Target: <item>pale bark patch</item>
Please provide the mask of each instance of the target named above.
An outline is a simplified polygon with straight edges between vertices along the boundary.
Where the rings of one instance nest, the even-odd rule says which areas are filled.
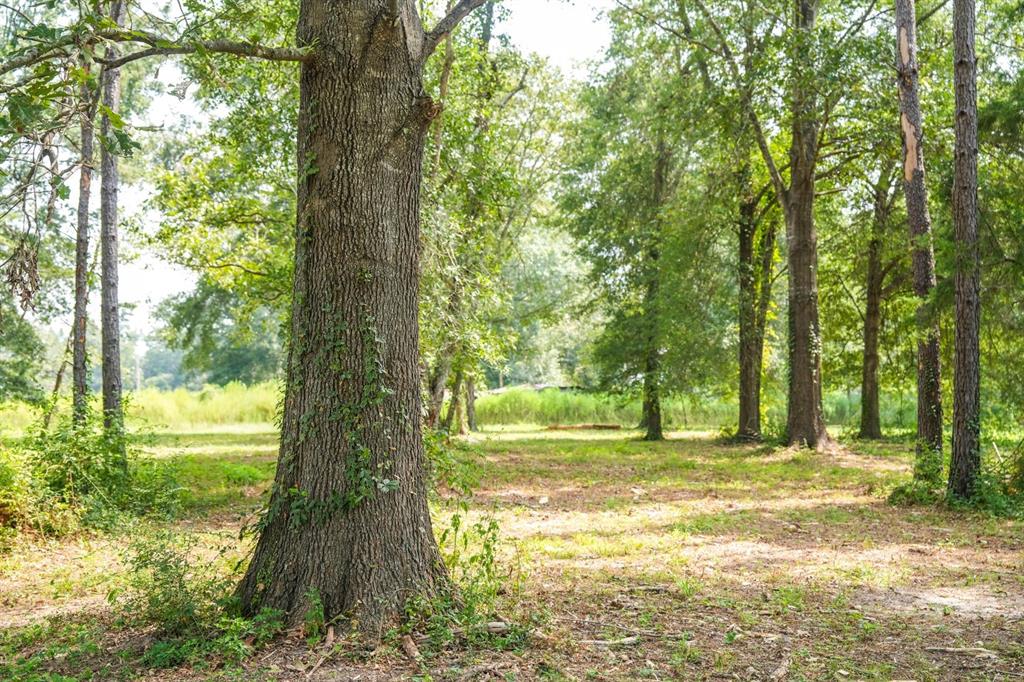
[[[901,120],[905,144],[905,156],[904,160],[905,178],[908,182],[912,180],[915,172],[919,169],[918,160],[919,156],[918,149],[917,129],[904,112],[901,116]]]

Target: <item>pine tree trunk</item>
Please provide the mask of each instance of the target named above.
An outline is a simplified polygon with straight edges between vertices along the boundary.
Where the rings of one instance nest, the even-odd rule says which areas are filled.
[[[861,415],[859,437],[863,439],[881,439],[881,432],[879,396],[880,390],[878,377],[879,369],[879,337],[882,319],[881,311],[883,283],[881,226],[877,218],[873,223],[873,233],[868,246],[868,265],[865,314],[864,319],[861,398]]]
[[[314,601],[322,604],[326,618],[343,617],[367,636],[376,636],[399,618],[408,599],[444,591],[449,583],[432,531],[427,501],[427,477],[421,432],[418,351],[419,231],[423,143],[427,128],[437,109],[422,89],[423,33],[412,2],[385,0],[301,0],[297,44],[314,46],[314,57],[301,66],[298,207],[294,296],[280,457],[270,503],[250,565],[238,591],[245,614],[252,614],[267,606],[285,612],[290,623],[299,624]]]
[[[814,213],[818,151],[817,101],[813,85],[806,82],[815,62],[813,45],[817,6],[816,0],[796,0],[796,42],[793,67],[792,134],[790,153],[790,169],[791,177],[786,210],[789,276],[788,315],[789,339],[789,370],[787,436],[789,444],[821,449],[829,442],[822,406],[821,340],[818,303],[817,262],[817,239]]]
[[[904,171],[903,180],[912,250],[913,288],[919,301],[916,315],[917,335],[917,438],[914,474],[916,479],[938,484],[941,480],[943,437],[943,418],[941,384],[940,340],[938,322],[930,312],[928,302],[937,283],[924,160],[922,116],[920,105],[916,33],[915,0],[896,0],[897,64],[901,106],[901,126],[903,138]]]
[[[104,424],[108,430],[121,428],[123,420],[119,317],[118,228],[118,206],[119,172],[117,156],[104,145],[101,151],[101,324],[102,381]],[[114,113],[120,109],[120,69],[105,71],[103,82],[103,104]],[[111,16],[118,25],[123,24],[125,8],[123,0],[114,0],[111,5]],[[102,139],[110,139],[114,133],[108,116],[103,115],[101,125]],[[107,48],[107,60],[117,57],[117,48],[112,45]]]
[[[80,90],[84,108],[80,128],[81,136],[81,161],[76,230],[75,274],[75,302],[71,336],[72,342],[72,370],[73,418],[76,423],[83,423],[88,406],[87,350],[87,319],[89,264],[89,235],[91,186],[94,158],[94,135],[92,91],[84,84]]]
[[[471,378],[466,383],[466,408],[467,426],[470,432],[474,432],[478,431],[475,407],[476,395],[475,380]]]
[[[953,434],[949,489],[954,496],[965,498],[972,496],[980,465],[980,262],[978,244],[978,180],[977,176],[978,128],[975,40],[975,0],[954,0],[954,77],[956,117],[953,201],[956,259],[955,284],[955,324]]]

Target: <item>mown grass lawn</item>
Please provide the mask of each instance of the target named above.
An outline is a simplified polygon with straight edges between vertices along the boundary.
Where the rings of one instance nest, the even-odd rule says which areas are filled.
[[[944,509],[891,507],[885,499],[889,490],[908,479],[912,446],[904,442],[848,446],[827,454],[725,444],[709,433],[676,433],[665,443],[645,443],[629,432],[555,432],[508,429],[470,436],[470,463],[478,483],[468,512],[473,519],[495,517],[502,530],[500,568],[509,573],[508,608],[532,619],[530,642],[502,651],[461,647],[431,652],[417,665],[392,646],[373,653],[307,646],[301,638],[287,638],[240,664],[154,670],[140,664],[140,653],[154,642],[154,633],[121,627],[105,598],[124,581],[117,558],[124,534],[96,534],[61,540],[24,539],[0,563],[0,678],[25,679],[319,679],[532,679],[991,680],[1024,678],[1024,530],[1021,523]],[[238,531],[260,507],[275,470],[276,436],[269,428],[160,435],[147,448],[148,456],[165,460],[184,490],[176,519],[149,523],[189,529],[211,546],[232,542],[239,553]],[[436,528],[445,528],[450,508],[436,505]]]

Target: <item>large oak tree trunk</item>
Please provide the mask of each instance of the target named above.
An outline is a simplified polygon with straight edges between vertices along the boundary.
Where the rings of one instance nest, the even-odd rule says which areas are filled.
[[[72,342],[72,372],[73,418],[76,423],[84,421],[88,399],[87,354],[87,319],[89,264],[89,235],[91,186],[94,157],[94,134],[92,92],[88,86],[83,85],[81,91],[84,109],[80,126],[81,140],[81,161],[76,231],[75,274],[75,296],[74,313],[71,336]]]
[[[107,429],[120,428],[123,422],[119,316],[118,229],[118,204],[119,172],[117,156],[104,145],[101,152],[101,339],[102,365],[102,389],[104,424]],[[104,71],[102,103],[111,111],[116,112],[120,109],[120,69]],[[123,0],[114,0],[111,5],[111,16],[119,26],[123,23],[125,11]],[[103,115],[101,123],[101,134],[106,141],[112,138],[113,130],[108,115]],[[112,46],[107,49],[107,59],[117,58],[117,48]]]
[[[955,154],[953,200],[956,258],[955,283],[955,332],[953,430],[952,453],[948,489],[953,495],[963,498],[973,495],[980,464],[980,265],[978,243],[978,188],[977,181],[978,131],[975,39],[975,0],[954,0],[954,60],[955,114]]]
[[[301,66],[298,205],[294,299],[280,457],[270,502],[250,566],[238,590],[246,614],[267,606],[286,612],[291,623],[299,623],[314,599],[322,603],[327,618],[346,617],[366,635],[376,635],[398,617],[409,598],[445,590],[447,578],[431,528],[421,428],[418,353],[418,287],[421,160],[426,129],[437,109],[421,88],[424,35],[412,2],[384,0],[302,0],[298,31],[298,44],[314,46],[314,57]]]
[[[903,182],[912,252],[913,288],[919,301],[916,315],[917,331],[917,441],[914,474],[916,479],[936,484],[941,481],[942,459],[942,419],[940,341],[938,322],[930,311],[928,303],[937,282],[924,162],[922,116],[920,107],[915,8],[914,0],[896,0],[897,65],[901,107],[904,165]]]
[[[814,93],[814,84],[806,82],[814,64],[813,31],[816,20],[817,0],[796,0],[796,44],[794,48],[792,111],[792,138],[790,152],[790,168],[791,176],[786,213],[789,275],[788,315],[789,337],[789,369],[787,437],[790,444],[820,449],[829,442],[822,406],[821,340],[818,303],[817,252],[817,238],[814,214],[819,125],[816,116],[817,98]]]

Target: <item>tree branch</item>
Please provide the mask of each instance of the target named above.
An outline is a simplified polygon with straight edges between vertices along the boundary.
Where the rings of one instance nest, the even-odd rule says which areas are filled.
[[[422,56],[424,60],[431,55],[443,39],[466,17],[474,10],[484,4],[487,0],[460,0],[450,12],[429,32],[425,36]]]
[[[789,190],[784,181],[773,156],[761,121],[754,107],[750,88],[741,75],[725,33],[719,25],[703,0],[694,0],[697,7],[708,22],[720,45],[735,86],[739,90],[742,100],[742,105],[754,130],[755,138],[776,193],[780,207],[787,216],[789,212]]]
[[[248,57],[272,61],[303,62],[308,60],[312,53],[305,49],[277,47],[268,47],[257,44],[218,40],[166,47],[153,47],[123,56],[114,60],[96,59],[108,69],[117,68],[133,61],[152,56],[191,54],[199,52],[207,52]]]
[[[127,43],[139,43],[150,45],[149,49],[106,62],[107,68],[113,68],[146,56],[169,54],[186,54],[204,51],[238,55],[276,61],[306,61],[312,56],[308,49],[285,47],[268,47],[256,44],[223,40],[197,41],[181,44],[159,35],[143,31],[123,30],[102,30],[90,36],[67,35],[57,40],[26,52],[20,56],[0,64],[0,76],[21,68],[31,66],[51,58],[70,46],[96,39]]]

